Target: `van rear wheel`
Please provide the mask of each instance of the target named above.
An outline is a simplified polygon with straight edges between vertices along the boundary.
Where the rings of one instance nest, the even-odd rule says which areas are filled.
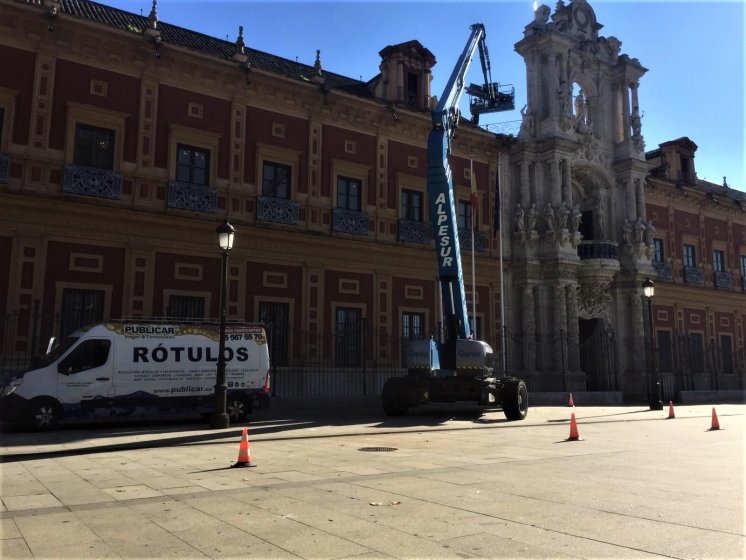
[[[237,422],[245,419],[251,411],[251,405],[247,399],[240,397],[235,397],[231,398],[229,397],[226,404],[226,411],[231,422]]]
[[[48,431],[54,429],[57,425],[61,413],[61,409],[58,402],[50,398],[39,398],[33,400],[27,405],[25,422],[28,427],[36,431]]]

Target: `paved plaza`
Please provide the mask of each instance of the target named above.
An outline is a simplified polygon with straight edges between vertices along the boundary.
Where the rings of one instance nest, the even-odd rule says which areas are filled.
[[[29,434],[5,424],[1,445],[0,558],[31,558],[445,558],[744,558],[746,542],[744,526],[744,432],[746,405],[727,404],[716,407],[721,430],[711,431],[711,405],[682,405],[675,409],[676,419],[667,419],[668,411],[649,411],[646,406],[602,407],[533,407],[525,422],[507,422],[501,412],[451,408],[418,409],[403,418],[389,419],[377,410],[311,412],[261,411],[247,424],[253,468],[231,468],[238,455],[242,427],[208,431],[204,425],[182,421],[69,426],[52,433]],[[581,441],[568,441],[570,413],[575,413]]]

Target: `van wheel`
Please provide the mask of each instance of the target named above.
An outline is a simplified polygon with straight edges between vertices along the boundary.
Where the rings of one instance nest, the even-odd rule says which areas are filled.
[[[61,412],[60,404],[50,398],[33,399],[27,406],[26,413],[26,423],[28,427],[36,431],[48,431],[54,429],[58,422]]]
[[[251,411],[251,407],[248,401],[243,398],[235,397],[233,398],[228,398],[226,405],[226,411],[231,422],[236,422],[245,419]]]

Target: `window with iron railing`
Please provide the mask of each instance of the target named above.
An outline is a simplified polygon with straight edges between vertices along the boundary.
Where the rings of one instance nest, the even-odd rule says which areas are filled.
[[[690,244],[683,244],[683,262],[684,266],[691,267],[696,267],[696,259],[695,246]]]
[[[362,182],[358,179],[343,176],[339,176],[337,180],[337,208],[359,212],[361,211],[362,187]]]
[[[713,270],[717,272],[723,272],[725,269],[725,258],[724,251],[720,250],[713,250]]]
[[[272,197],[282,199],[289,199],[291,195],[291,166],[264,160],[263,164],[262,187],[262,195],[266,197]]]
[[[663,239],[658,238],[654,238],[653,241],[654,247],[653,262],[662,263],[665,259],[664,250]]]
[[[75,134],[73,159],[73,163],[77,165],[101,169],[112,170],[114,159],[114,146],[115,134],[114,130],[78,123],[75,125]]]
[[[166,316],[173,318],[178,318],[201,319],[205,318],[205,298],[197,296],[175,295],[169,295],[168,306],[166,310]]]

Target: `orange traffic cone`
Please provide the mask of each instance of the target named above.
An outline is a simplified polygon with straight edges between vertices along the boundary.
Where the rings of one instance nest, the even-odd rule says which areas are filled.
[[[571,415],[570,433],[566,441],[576,441],[580,440],[579,434],[574,412]]]
[[[576,406],[574,404],[572,393],[570,393],[569,396],[568,407],[572,407]]]
[[[718,419],[715,408],[714,406],[712,409],[712,422],[711,426],[710,431],[715,430],[719,430],[720,428],[719,422]]]
[[[673,402],[672,400],[670,401],[669,402],[669,412],[668,419],[674,419],[675,417]]]
[[[232,467],[251,467],[256,466],[251,463],[250,448],[248,437],[247,428],[243,428],[242,436],[240,444],[239,453],[237,461]]]

